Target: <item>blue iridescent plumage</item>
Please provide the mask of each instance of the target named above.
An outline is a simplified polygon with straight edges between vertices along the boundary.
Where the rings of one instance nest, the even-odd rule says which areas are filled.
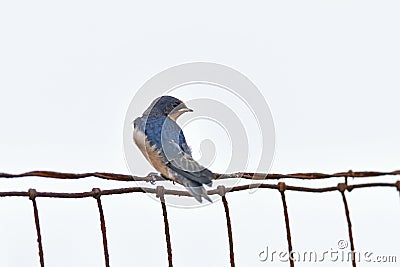
[[[173,97],[167,96],[162,96],[154,101],[141,117],[134,120],[134,138],[135,142],[149,162],[165,177],[184,185],[195,198],[201,203],[202,197],[211,202],[202,184],[211,186],[212,182],[216,175],[195,161],[192,157],[191,151],[187,143],[182,130],[175,120],[185,112],[191,111],[183,102]]]
[[[174,141],[173,142],[179,145],[180,149],[191,156],[192,156],[191,152],[189,148],[182,130],[176,122],[172,120],[168,117],[154,116],[150,116],[146,118],[137,118],[134,122],[134,127],[139,129],[144,132],[147,137],[149,141],[151,146],[155,145],[156,147],[160,148],[163,153],[163,144],[167,145],[166,144],[170,141]]]

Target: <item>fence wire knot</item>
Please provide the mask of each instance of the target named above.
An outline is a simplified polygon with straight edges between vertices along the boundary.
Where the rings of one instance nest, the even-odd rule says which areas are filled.
[[[278,189],[280,193],[281,191],[281,193],[285,191],[286,189],[286,184],[283,182],[279,182],[278,185]]]
[[[397,190],[400,191],[400,180],[396,182]]]
[[[337,185],[337,189],[341,192],[347,191],[346,190],[348,187],[346,183],[340,183]]]
[[[157,186],[156,189],[156,196],[162,200],[164,199],[165,190],[163,186]]]
[[[93,196],[95,199],[99,199],[101,195],[101,190],[98,188],[94,188],[92,189],[93,195]]]
[[[29,198],[30,200],[34,200],[36,198],[37,194],[37,193],[36,189],[30,189],[28,190]]]
[[[221,197],[226,195],[226,187],[223,185],[219,185],[217,188],[218,193]]]

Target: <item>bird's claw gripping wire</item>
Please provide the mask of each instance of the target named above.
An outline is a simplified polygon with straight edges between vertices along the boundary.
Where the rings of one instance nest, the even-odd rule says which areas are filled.
[[[147,182],[149,182],[153,185],[155,185],[157,180],[158,180],[159,176],[159,174],[155,172],[152,172],[148,174],[147,177],[148,178]]]

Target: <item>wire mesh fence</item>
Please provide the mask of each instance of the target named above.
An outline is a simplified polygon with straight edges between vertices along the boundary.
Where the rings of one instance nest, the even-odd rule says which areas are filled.
[[[239,178],[257,180],[302,179],[312,180],[319,179],[337,178],[340,177],[344,178],[344,182],[334,186],[317,188],[307,187],[292,186],[282,182],[275,184],[269,184],[261,182],[248,185],[244,185],[229,187],[220,185],[215,189],[207,191],[209,195],[219,194],[222,198],[222,203],[224,207],[227,229],[226,227],[229,246],[229,252],[230,266],[235,267],[234,244],[228,201],[226,197],[227,193],[231,192],[247,190],[254,188],[258,188],[278,190],[281,196],[287,239],[288,255],[293,251],[289,215],[285,192],[292,191],[318,193],[337,191],[341,194],[348,230],[351,253],[355,254],[355,250],[350,213],[345,191],[350,192],[356,189],[379,187],[386,187],[396,189],[400,192],[400,180],[394,183],[378,182],[349,185],[346,180],[350,177],[357,178],[368,178],[381,176],[396,175],[400,175],[400,170],[389,172],[355,172],[351,171],[331,174],[315,173],[275,174],[248,173],[218,174],[217,179]],[[103,244],[105,266],[110,267],[110,260],[108,248],[106,224],[101,198],[102,196],[109,195],[136,193],[149,193],[156,194],[160,200],[164,224],[165,236],[167,251],[168,267],[173,267],[173,250],[171,244],[167,207],[165,203],[164,195],[190,196],[187,191],[166,189],[162,186],[152,187],[137,187],[132,187],[102,190],[98,188],[93,188],[92,191],[72,193],[54,192],[39,192],[33,188],[26,191],[20,191],[0,192],[0,197],[26,197],[32,201],[34,218],[37,236],[37,242],[40,266],[45,266],[45,261],[41,233],[39,214],[36,198],[93,198],[97,201]],[[79,179],[91,177],[95,177],[103,179],[121,181],[143,181],[152,182],[164,179],[155,175],[143,177],[120,174],[98,172],[88,173],[67,173],[44,171],[33,171],[19,174],[0,173],[0,178],[42,177],[46,178],[67,179]],[[293,258],[289,257],[289,263],[291,267],[295,265]],[[352,266],[357,267],[355,257],[352,257]]]

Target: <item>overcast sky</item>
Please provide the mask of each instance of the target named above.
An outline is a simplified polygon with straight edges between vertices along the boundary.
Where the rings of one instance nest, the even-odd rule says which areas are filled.
[[[390,171],[400,168],[400,126],[399,122],[400,72],[400,4],[396,1],[263,1],[252,3],[244,1],[202,1],[198,3],[183,1],[112,1],[64,1],[3,1],[0,6],[0,115],[2,126],[0,133],[0,172],[18,173],[37,169],[70,172],[105,171],[128,174],[123,147],[123,127],[128,106],[140,87],[153,76],[170,67],[189,62],[202,61],[226,65],[246,75],[259,89],[268,103],[274,119],[276,135],[276,151],[271,173],[359,171],[365,170]],[[166,266],[167,260],[160,204],[142,193],[103,197],[112,266]],[[46,266],[103,266],[104,262],[97,207],[94,199],[74,200],[38,199]],[[237,266],[265,266],[269,263],[258,261],[258,253],[267,246],[273,250],[285,250],[287,246],[282,207],[278,191],[259,190],[254,194],[242,192],[228,194],[232,220]],[[229,251],[222,203],[217,201],[212,205],[195,209],[169,208],[174,266],[229,266]],[[377,189],[355,190],[348,194],[356,249],[382,255],[396,255],[399,262],[399,194],[395,189]],[[339,192],[319,194],[287,192],[294,250],[324,251],[336,247],[339,240],[347,240],[347,227]],[[31,202],[26,198],[1,198],[0,203],[0,266],[39,266]],[[94,178],[78,181],[59,181],[40,178],[0,180],[0,191],[26,190],[31,187],[41,191],[77,192],[90,190],[94,187],[111,188],[135,186],[131,183],[103,181]],[[188,140],[192,140],[194,149],[198,154],[200,133],[188,128]],[[286,183],[313,186],[336,185],[340,180],[318,183],[291,181]],[[143,168],[138,175],[154,170],[140,158]],[[350,264],[325,261],[324,266],[350,266]],[[218,171],[226,164],[219,158],[213,167]],[[182,89],[176,95],[184,100],[189,97]],[[393,178],[380,177],[374,181],[397,181]],[[226,105],[235,108],[235,100],[226,100]],[[276,266],[285,266],[289,264],[276,262]],[[249,136],[249,143],[257,139]]]

